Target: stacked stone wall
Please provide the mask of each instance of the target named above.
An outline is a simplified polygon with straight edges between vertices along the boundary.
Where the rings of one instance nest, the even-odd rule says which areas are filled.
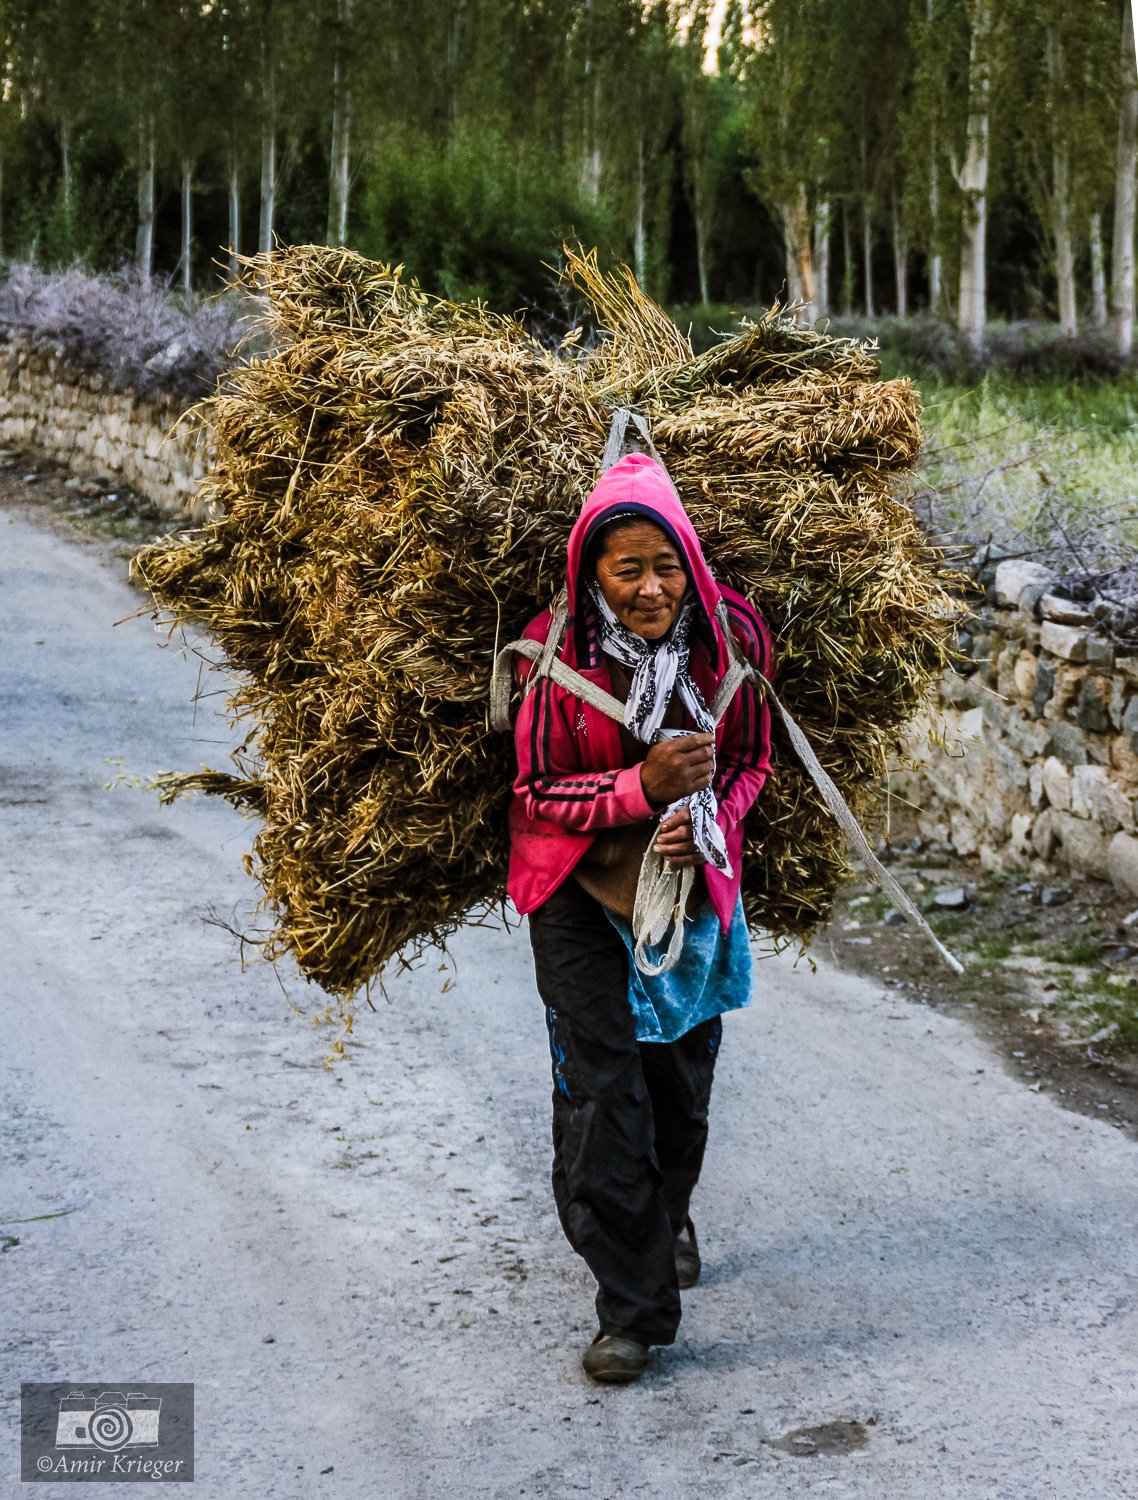
[[[993,601],[973,616],[960,641],[968,662],[942,679],[940,700],[913,730],[900,768],[890,778],[891,789],[912,808],[922,836],[951,841],[959,853],[978,855],[985,867],[1037,866],[1041,874],[1056,863],[1077,874],[1106,879],[1138,897],[1138,656],[1124,653],[1098,628],[1094,610],[1051,593],[1053,579],[1043,566],[1014,560],[997,569]]]
[[[185,407],[172,399],[142,400],[129,391],[113,391],[102,373],[79,370],[65,362],[59,351],[14,336],[0,344],[0,446],[37,453],[67,466],[78,475],[118,479],[159,508],[175,516],[197,519],[194,501],[208,458],[201,432],[190,422],[180,421]]]

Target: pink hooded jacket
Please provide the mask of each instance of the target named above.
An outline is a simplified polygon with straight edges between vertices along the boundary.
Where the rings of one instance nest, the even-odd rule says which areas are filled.
[[[545,677],[523,699],[515,729],[518,769],[510,811],[511,855],[507,890],[518,911],[525,914],[542,904],[564,881],[601,831],[656,818],[660,810],[649,803],[641,786],[639,761],[627,766],[618,724]],[[662,467],[646,455],[632,453],[609,468],[587,500],[569,538],[566,585],[571,621],[559,654],[566,664],[610,693],[612,686],[582,568],[588,545],[600,526],[620,512],[641,515],[663,529],[680,553],[702,608],[692,625],[690,672],[709,705],[731,662],[715,612],[721,598],[725,602],[734,635],[744,656],[769,678],[773,672],[773,650],[765,624],[742,596],[714,582],[695,532]],[[709,897],[724,929],[729,925],[740,885],[743,822],[770,770],[770,712],[749,682],[744,682],[717,728],[714,789],[733,876],[704,866]],[[525,628],[525,637],[544,642],[552,616],[547,608]],[[533,668],[523,660],[518,674],[524,682]]]

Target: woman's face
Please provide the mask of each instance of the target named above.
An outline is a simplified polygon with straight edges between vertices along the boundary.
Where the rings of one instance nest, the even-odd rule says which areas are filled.
[[[608,535],[596,564],[597,581],[607,602],[619,621],[638,636],[650,641],[661,640],[671,628],[679,612],[689,581],[680,557],[662,529],[647,521],[635,521],[621,526]]]

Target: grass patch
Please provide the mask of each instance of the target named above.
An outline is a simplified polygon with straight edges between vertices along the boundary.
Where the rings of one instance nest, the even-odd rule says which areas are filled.
[[[860,918],[869,918],[880,920],[893,908],[893,904],[889,897],[881,892],[873,892],[849,903],[851,909]]]
[[[920,903],[921,909],[931,917],[930,924],[937,936],[942,938],[956,936],[967,932],[970,925],[970,912],[949,912],[938,915],[932,897]]]
[[[1010,956],[1014,949],[1013,941],[1006,933],[998,932],[987,935],[979,940],[974,947],[973,951],[978,958],[991,961],[1001,960]]]
[[[1076,535],[1092,566],[1117,566],[1119,546],[1138,547],[1138,508],[1124,498],[1132,495],[1132,478],[1138,459],[1138,377],[1129,374],[1115,381],[1074,384],[1052,381],[1022,382],[991,374],[972,386],[934,379],[921,381],[926,442],[920,473],[930,522],[936,530],[992,540],[994,544],[1059,562],[1067,545],[1063,532]]]
[[[1052,962],[1067,965],[1083,965],[1099,963],[1101,956],[1101,944],[1096,930],[1075,934],[1059,942],[1042,945],[1039,949],[1039,956]]]
[[[1138,1048],[1138,979],[1123,979],[1104,972],[1097,972],[1078,985],[1064,988],[1062,998],[1069,1010],[1069,1020],[1074,1030],[1089,1037],[1109,1026],[1117,1026],[1117,1030],[1108,1040],[1110,1046],[1121,1048]]]

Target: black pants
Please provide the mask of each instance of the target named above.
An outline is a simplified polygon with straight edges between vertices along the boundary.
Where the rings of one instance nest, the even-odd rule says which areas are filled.
[[[674,1258],[674,1235],[686,1222],[691,1193],[699,1177],[707,1138],[709,1097],[723,1027],[716,1017],[671,1043],[638,1043],[628,999],[628,951],[599,904],[570,877],[529,919],[538,990],[545,1005],[553,1067],[553,1189],[560,1220],[571,1246],[586,1260],[599,1285],[596,1303],[601,1332],[630,1335],[647,1344],[673,1343],[681,1312]]]

